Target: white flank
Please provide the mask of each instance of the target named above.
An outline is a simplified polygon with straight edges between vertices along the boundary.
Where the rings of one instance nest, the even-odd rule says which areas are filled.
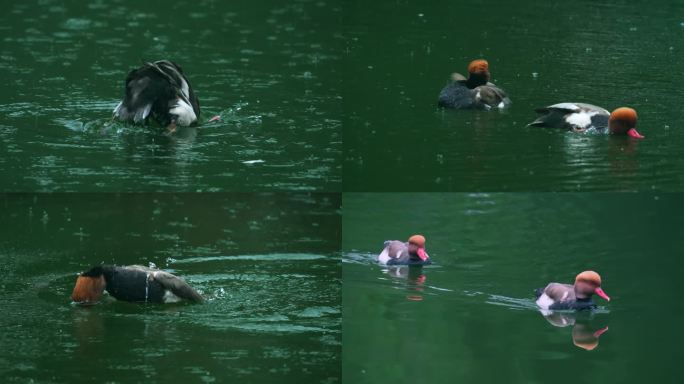
[[[387,264],[391,258],[389,255],[388,247],[385,247],[379,256],[378,255],[377,261],[382,264]]]
[[[182,299],[169,290],[165,290],[162,300],[163,303],[173,303],[181,301]]]
[[[177,116],[177,124],[183,126],[188,126],[195,122],[197,118],[192,107],[184,101],[180,99],[178,99],[174,107],[170,109],[169,113]]]
[[[591,117],[599,113],[596,111],[581,111],[579,112],[573,113],[566,116],[565,119],[567,123],[580,128],[586,128],[591,125]]]
[[[551,298],[545,293],[544,293],[537,299],[536,304],[542,309],[549,309],[550,306],[554,304],[554,300]]]
[[[119,110],[121,107],[123,103],[122,101],[120,102],[119,102],[115,108],[114,107],[113,113],[117,115],[119,114]]]

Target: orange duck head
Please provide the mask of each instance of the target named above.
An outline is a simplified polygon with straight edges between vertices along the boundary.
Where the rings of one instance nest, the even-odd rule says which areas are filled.
[[[491,79],[491,75],[489,71],[489,67],[487,61],[483,59],[478,59],[472,61],[468,66],[469,82],[476,81],[482,85],[486,84]]]
[[[608,124],[610,133],[618,135],[627,135],[634,138],[641,139],[645,137],[636,130],[637,118],[637,114],[634,109],[627,107],[621,107],[614,110],[610,115]]]
[[[83,273],[78,277],[71,296],[72,300],[77,303],[86,305],[98,303],[106,287],[106,281],[103,275],[101,267],[95,267],[88,271]]]
[[[425,250],[425,237],[421,235],[412,235],[408,240],[408,245],[410,254],[411,253],[417,254],[422,261],[425,261],[429,259],[429,257]]]
[[[589,297],[594,294],[596,294],[606,300],[610,302],[610,298],[601,288],[601,278],[599,274],[593,271],[584,271],[576,276],[574,287],[576,296],[579,298],[585,298]]]

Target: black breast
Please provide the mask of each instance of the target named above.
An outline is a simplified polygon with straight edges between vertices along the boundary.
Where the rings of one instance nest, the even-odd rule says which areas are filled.
[[[146,272],[141,270],[130,268],[115,268],[109,276],[105,275],[107,283],[107,290],[109,294],[119,300],[135,302],[162,302],[165,289],[157,282],[153,280],[148,280],[148,276]]]
[[[432,264],[431,260],[429,259],[425,261],[418,259],[408,258],[410,259],[405,259],[401,260],[397,259],[392,259],[388,261],[387,265],[402,265],[417,266],[428,265]]]
[[[598,131],[607,130],[608,127],[609,115],[601,114],[597,114],[595,115],[594,115],[590,118],[591,122],[591,126],[598,130]]]
[[[445,108],[464,109],[476,107],[473,91],[467,87],[463,81],[453,81],[442,89],[438,98],[438,106]]]
[[[564,302],[559,302],[555,303],[548,308],[554,310],[591,310],[596,308],[595,303],[590,298],[586,300],[579,300]]]

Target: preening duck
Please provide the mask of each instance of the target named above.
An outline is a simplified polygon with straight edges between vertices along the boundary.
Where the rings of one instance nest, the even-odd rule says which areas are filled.
[[[79,275],[71,296],[73,301],[80,304],[93,304],[99,301],[105,289],[115,299],[133,302],[171,303],[186,300],[193,302],[202,302],[203,299],[200,294],[181,278],[164,271],[137,265],[127,266],[99,265]]]
[[[116,106],[113,112],[115,118],[121,121],[138,124],[145,124],[150,118],[173,133],[178,126],[189,126],[197,123],[200,115],[199,101],[179,64],[164,59],[153,63],[146,63],[139,68],[131,71],[126,78],[124,99]]]
[[[490,82],[491,76],[487,60],[478,59],[471,62],[468,66],[468,79],[457,73],[452,74],[450,82],[441,91],[438,97],[438,107],[457,109],[477,109],[504,108],[510,105],[511,101],[503,90]]]
[[[574,285],[551,282],[544,288],[535,290],[536,303],[542,310],[577,310],[594,309],[596,306],[592,299],[593,294],[597,294],[605,300],[610,301],[609,296],[601,289],[601,278],[599,274],[593,271],[584,271],[576,276]]]
[[[385,241],[383,250],[377,258],[378,262],[385,265],[423,265],[432,264],[429,256],[425,250],[425,237],[421,235],[413,235],[405,242],[394,240]]]
[[[637,118],[637,114],[634,109],[626,107],[620,107],[611,112],[603,108],[591,104],[566,102],[557,104],[535,110],[542,115],[527,126],[558,128],[580,132],[595,133],[618,135],[626,135],[638,139],[645,138],[636,130]]]

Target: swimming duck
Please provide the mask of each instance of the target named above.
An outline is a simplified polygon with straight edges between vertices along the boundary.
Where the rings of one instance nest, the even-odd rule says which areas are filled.
[[[394,240],[385,241],[383,250],[377,258],[378,262],[385,265],[424,265],[431,264],[431,260],[425,250],[425,237],[421,235],[413,235],[405,242]]]
[[[79,275],[71,296],[73,301],[80,304],[93,304],[99,301],[105,289],[112,296],[119,300],[134,302],[170,303],[185,300],[193,302],[202,302],[204,298],[184,280],[170,273],[160,270],[137,265],[127,266],[99,265]]]
[[[438,98],[438,106],[443,108],[464,109],[489,109],[493,107],[504,108],[508,106],[511,102],[504,91],[489,81],[491,77],[486,60],[479,59],[471,62],[468,66],[468,79],[457,73],[452,74],[450,82],[441,91]]]
[[[597,307],[592,300],[592,295],[595,294],[610,302],[609,296],[601,289],[601,278],[599,274],[593,271],[584,271],[576,276],[574,285],[558,283],[550,283],[544,288],[540,288],[535,291],[536,303],[542,310],[578,310],[593,309]]]
[[[594,105],[582,103],[573,103],[565,102],[542,108],[536,109],[536,113],[543,114],[527,126],[532,126],[556,128],[571,130],[579,132],[600,133],[609,133],[615,135],[627,135],[634,138],[640,139],[645,138],[636,130],[637,114],[634,109],[626,107],[620,107],[609,113],[606,109]]]
[[[125,81],[125,94],[123,99],[116,107],[113,112],[115,118],[121,121],[139,124],[146,123],[150,118],[171,132],[175,131],[176,126],[189,126],[197,122],[200,114],[199,102],[189,82],[180,66],[172,61],[161,60],[153,63],[148,62],[130,72]]]

